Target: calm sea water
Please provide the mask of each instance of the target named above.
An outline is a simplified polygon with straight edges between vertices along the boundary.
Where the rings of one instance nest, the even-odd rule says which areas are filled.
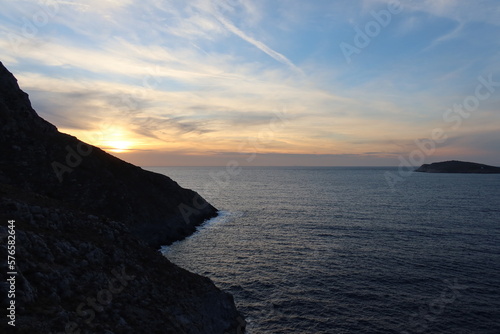
[[[166,249],[165,256],[182,267],[209,277],[221,288],[233,294],[237,305],[248,321],[248,333],[500,333],[500,175],[474,175],[414,173],[396,186],[394,192],[388,187],[384,175],[388,168],[245,168],[231,176],[222,168],[163,168],[147,168],[168,175],[184,187],[196,190],[221,211],[221,215],[204,225],[195,235]]]

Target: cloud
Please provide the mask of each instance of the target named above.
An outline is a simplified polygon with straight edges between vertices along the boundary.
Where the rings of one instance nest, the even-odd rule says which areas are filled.
[[[188,120],[183,117],[163,115],[162,117],[131,117],[129,120],[130,127],[132,131],[143,136],[162,140],[162,133],[175,131],[174,135],[182,135],[190,133],[203,134],[211,132],[212,131],[206,128],[206,123]]]
[[[460,22],[481,22],[491,24],[496,26],[500,25],[500,11],[496,0],[480,0],[472,2],[465,2],[457,0],[426,0],[422,1],[413,1],[407,4],[408,8],[413,11],[418,11],[428,13],[438,17],[448,18]]]
[[[218,7],[230,12],[234,12],[234,7],[223,1],[219,3],[210,1],[206,2],[202,2],[198,4],[198,8],[202,11],[207,13],[213,17],[224,27],[230,32],[250,44],[254,46],[275,60],[288,67],[298,74],[305,75],[299,67],[298,67],[284,55],[274,50],[263,42],[256,39],[236,26],[219,11]],[[242,7],[254,17],[261,17],[255,6],[242,2]]]
[[[464,28],[465,24],[461,22],[453,29],[453,30],[437,38],[431,42],[431,44],[421,51],[423,51],[424,52],[440,44],[459,37]]]
[[[264,2],[195,0],[191,1],[93,1],[87,2],[60,1],[58,14],[38,29],[35,37],[23,40],[22,48],[13,48],[7,37],[0,39],[0,57],[19,79],[21,86],[30,93],[35,107],[44,116],[61,128],[76,135],[127,138],[141,150],[156,149],[202,155],[206,152],[235,152],[243,143],[256,143],[260,153],[316,154],[364,154],[368,152],[396,152],[411,149],[414,138],[423,138],[433,127],[440,126],[443,111],[451,103],[464,101],[460,84],[475,83],[481,69],[463,64],[483,64],[485,68],[493,68],[498,63],[486,38],[473,40],[479,47],[475,57],[458,55],[452,59],[439,47],[423,56],[413,53],[410,32],[400,35],[392,34],[400,25],[390,26],[374,39],[356,63],[350,66],[338,61],[337,40],[352,40],[354,34],[349,19],[366,24],[370,10],[388,6],[386,1],[367,1],[364,14],[359,15],[359,1],[339,2],[322,1],[306,3],[299,1]],[[488,1],[479,1],[479,9],[468,3],[458,6],[456,1],[425,2],[427,6],[413,1],[399,17],[403,22],[408,16],[420,20],[431,18],[442,27],[458,21],[457,27],[434,39],[432,46],[459,38],[465,42],[473,33],[470,22],[488,22],[499,12]],[[20,33],[19,17],[31,18],[38,7],[35,1],[19,1],[20,5],[6,6],[1,15],[0,32],[4,36]],[[285,112],[286,125],[272,130],[271,122],[276,112]],[[409,28],[423,42],[414,48],[416,53],[428,44],[428,34]],[[471,118],[464,126],[469,128],[480,121]],[[261,143],[264,134],[271,138]],[[497,97],[487,103],[496,105]],[[482,54],[492,55],[488,61]]]
[[[288,58],[276,51],[272,49],[263,43],[249,36],[226,19],[222,16],[218,14],[214,13],[214,16],[230,31],[242,39],[249,43],[253,45],[277,61],[289,67],[295,72],[299,74],[304,75],[301,69],[291,62]]]

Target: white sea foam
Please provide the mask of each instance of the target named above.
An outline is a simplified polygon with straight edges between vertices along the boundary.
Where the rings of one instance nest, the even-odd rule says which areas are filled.
[[[164,255],[168,254],[172,246],[184,241],[187,239],[195,237],[207,230],[215,228],[220,226],[238,217],[243,216],[243,213],[239,212],[222,211],[218,211],[218,215],[205,221],[201,225],[197,226],[196,230],[193,234],[182,240],[175,242],[168,246],[161,246],[159,251]]]

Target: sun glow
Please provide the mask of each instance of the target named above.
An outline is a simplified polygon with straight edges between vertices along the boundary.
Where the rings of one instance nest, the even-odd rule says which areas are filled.
[[[128,141],[120,140],[113,140],[111,141],[106,141],[105,143],[106,149],[110,151],[111,152],[118,153],[122,153],[127,151],[131,149],[132,143]]]
[[[137,142],[134,137],[132,133],[123,127],[113,126],[108,126],[106,127],[102,127],[97,131],[93,132],[91,135],[92,139],[91,142],[95,145],[109,152],[116,153],[121,153],[128,152],[132,150],[137,146]]]

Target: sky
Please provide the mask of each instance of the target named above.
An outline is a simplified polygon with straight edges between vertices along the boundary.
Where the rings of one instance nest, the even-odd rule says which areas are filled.
[[[293,166],[385,166],[412,165],[452,159],[500,165],[500,3],[496,0],[390,0],[266,0],[172,0],[60,0],[0,0],[0,60],[17,78],[22,89],[29,93],[33,106],[40,116],[57,126],[59,130],[102,148],[127,161],[144,166],[288,165]]]

